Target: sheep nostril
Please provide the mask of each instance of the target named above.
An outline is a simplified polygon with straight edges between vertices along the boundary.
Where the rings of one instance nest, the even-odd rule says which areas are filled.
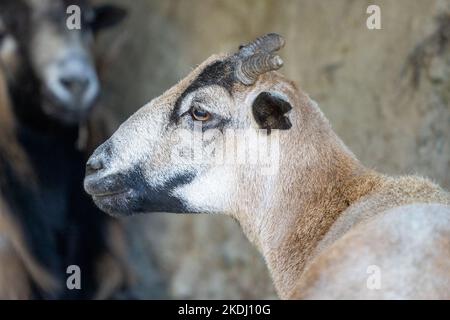
[[[94,157],[90,159],[89,160],[86,165],[86,176],[92,175],[104,169],[104,165],[103,160],[99,157]]]
[[[87,89],[89,85],[89,81],[88,79],[83,77],[70,76],[68,77],[64,77],[60,79],[61,84],[75,97],[79,97],[83,95]]]

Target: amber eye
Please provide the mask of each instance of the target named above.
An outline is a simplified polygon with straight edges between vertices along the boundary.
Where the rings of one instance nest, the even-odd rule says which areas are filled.
[[[195,107],[194,106],[191,110],[191,114],[194,120],[204,122],[210,119],[211,115],[210,113],[199,108]]]

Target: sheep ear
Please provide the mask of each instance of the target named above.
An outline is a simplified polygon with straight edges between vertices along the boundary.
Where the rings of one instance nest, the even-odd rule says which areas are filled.
[[[99,5],[94,8],[95,16],[92,26],[95,33],[103,29],[109,28],[114,26],[118,24],[125,18],[127,14],[127,10],[123,8],[114,5],[110,5],[106,4],[107,5]]]
[[[269,134],[271,129],[287,130],[291,128],[292,126],[291,122],[286,113],[288,113],[292,108],[291,104],[280,96],[273,94],[269,92],[261,92],[254,101],[252,106],[252,110],[255,120],[261,129],[267,129]]]
[[[0,47],[2,43],[6,36],[6,29],[3,22],[2,18],[0,16]]]

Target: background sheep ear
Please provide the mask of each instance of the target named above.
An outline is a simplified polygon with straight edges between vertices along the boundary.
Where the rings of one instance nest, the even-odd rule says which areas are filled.
[[[261,129],[267,129],[269,134],[271,129],[287,130],[291,128],[292,126],[291,122],[286,113],[290,111],[292,108],[291,104],[280,96],[267,92],[261,92],[258,96],[254,101],[252,107],[253,116]]]
[[[94,32],[100,31],[102,29],[109,28],[114,26],[118,24],[125,18],[127,14],[127,10],[123,8],[113,5],[99,5],[94,8],[95,16],[94,20],[92,24],[92,28]]]
[[[2,19],[0,16],[0,48],[1,50],[1,45],[6,36],[6,27],[5,27]]]

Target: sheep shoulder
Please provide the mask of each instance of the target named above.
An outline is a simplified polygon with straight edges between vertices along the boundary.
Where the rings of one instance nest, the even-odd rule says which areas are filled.
[[[329,298],[370,299],[391,298],[395,299],[450,298],[448,277],[450,263],[450,195],[438,186],[426,179],[413,176],[404,177],[383,177],[376,191],[353,204],[339,217],[317,247],[313,258],[302,274],[292,298]],[[379,277],[380,287],[374,288],[367,282],[373,280],[372,276]]]

